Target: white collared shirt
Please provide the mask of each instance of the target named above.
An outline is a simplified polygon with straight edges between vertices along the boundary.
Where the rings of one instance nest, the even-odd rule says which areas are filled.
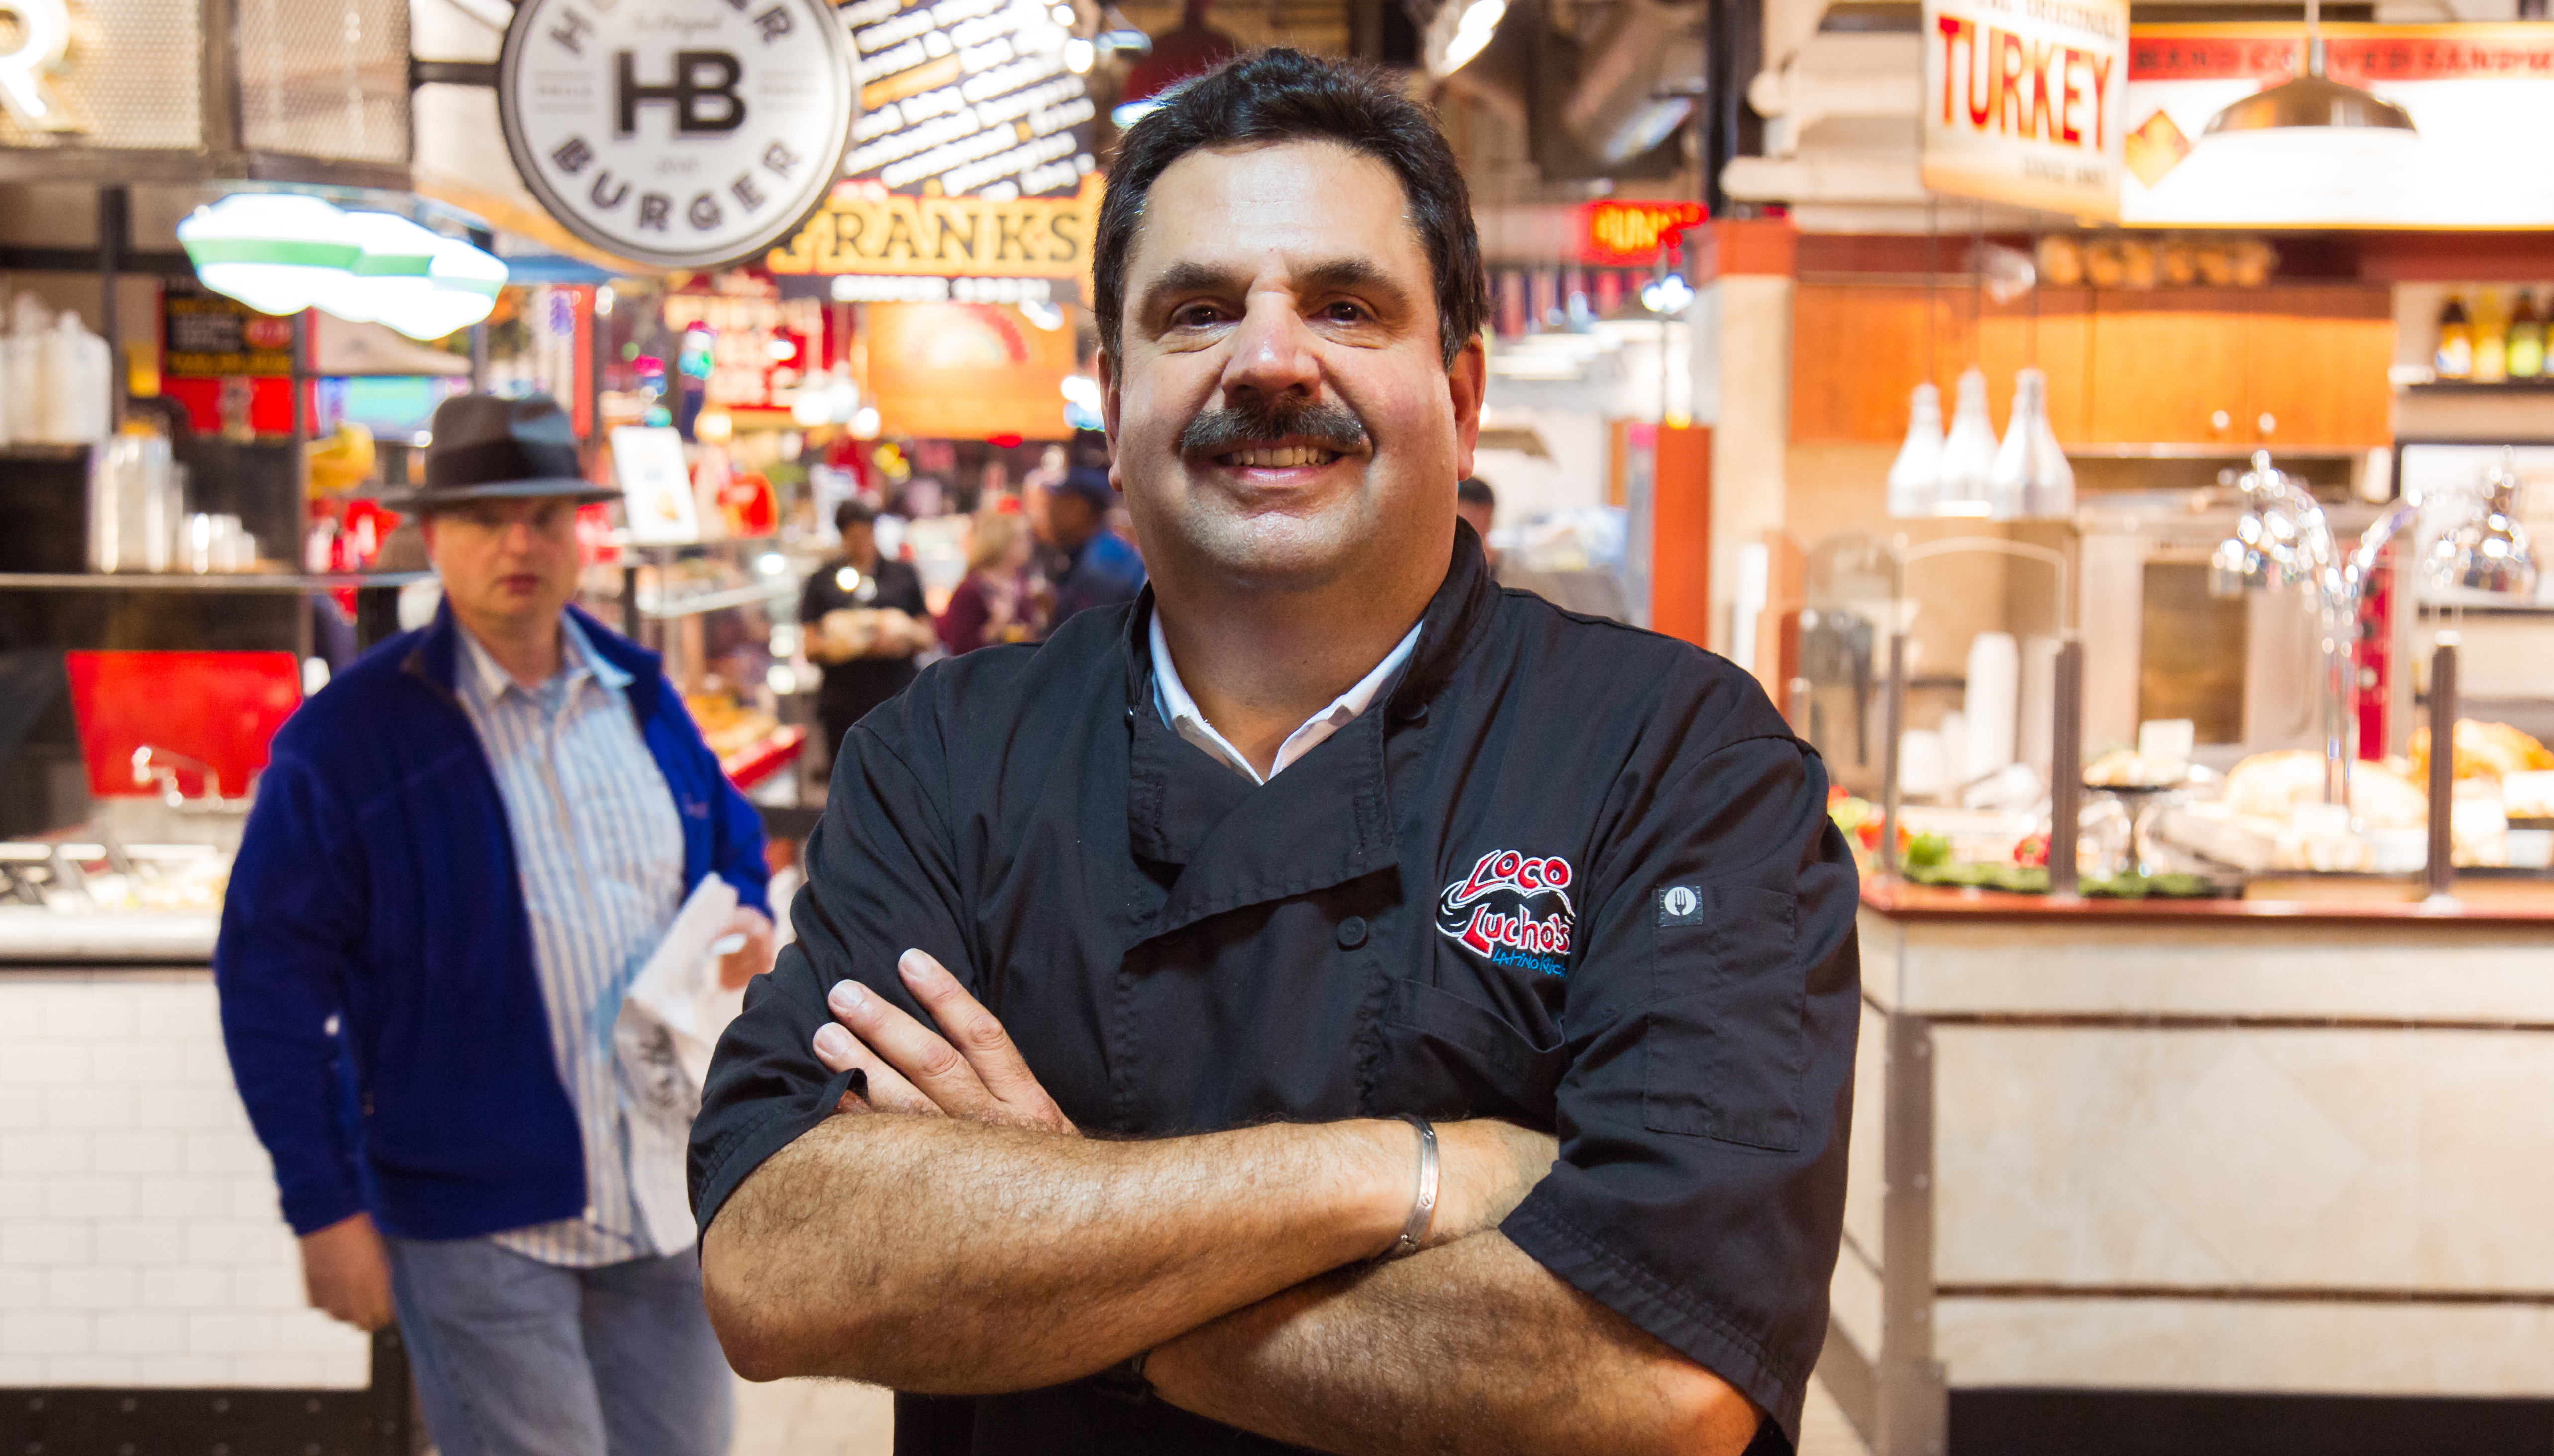
[[[1157,607],[1150,621],[1150,648],[1154,670],[1156,708],[1162,720],[1185,739],[1257,784],[1266,783],[1247,758],[1209,723],[1182,683],[1169,650]],[[1413,651],[1425,620],[1413,626],[1372,670],[1331,704],[1308,719],[1284,740],[1266,777],[1270,779],[1365,712]]]
[[[463,627],[456,687],[487,756],[509,819],[532,938],[534,964],[557,1067],[579,1124],[589,1203],[584,1215],[494,1234],[497,1245],[553,1266],[592,1267],[671,1251],[649,1236],[636,1185],[670,1181],[679,1203],[683,1176],[678,1160],[647,1168],[633,1154],[630,1104],[615,1056],[613,1030],[629,985],[659,942],[683,900],[682,829],[678,810],[625,697],[631,676],[597,652],[574,620],[562,616],[560,669],[536,688],[522,685]]]

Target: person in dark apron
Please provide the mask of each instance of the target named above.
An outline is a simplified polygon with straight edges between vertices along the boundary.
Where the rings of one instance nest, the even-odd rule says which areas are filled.
[[[837,1375],[893,1388],[898,1453],[1788,1451],[1821,1342],[1841,1226],[1858,988],[1853,861],[1825,813],[1826,775],[1745,672],[1688,644],[1499,591],[1453,504],[1479,429],[1486,297],[1467,194],[1434,123],[1378,72],[1272,50],[1189,83],[1126,134],[1094,237],[1104,416],[1150,584],[1132,604],[1077,616],[1043,645],[995,647],[935,666],[846,739],[786,952],[720,1045],[690,1154],[707,1306],[732,1362],[750,1379]]]

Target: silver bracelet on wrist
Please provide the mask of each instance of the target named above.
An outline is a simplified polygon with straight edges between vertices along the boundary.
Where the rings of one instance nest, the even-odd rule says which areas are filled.
[[[1432,1227],[1440,1190],[1441,1160],[1438,1135],[1429,1120],[1414,1114],[1404,1113],[1400,1117],[1415,1128],[1420,1138],[1420,1156],[1415,1196],[1411,1210],[1393,1247],[1384,1257],[1394,1259],[1419,1251]]]

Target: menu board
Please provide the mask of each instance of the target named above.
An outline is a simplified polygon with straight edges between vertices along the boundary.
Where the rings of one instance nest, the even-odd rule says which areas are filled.
[[[1923,0],[1922,179],[1933,191],[2089,219],[2117,217],[2123,158],[2122,116],[2127,77],[2128,6],[2124,0]]]
[[[804,230],[765,260],[774,273],[1071,279],[1086,274],[1101,185],[1091,140],[1097,104],[1073,62],[1072,9],[1045,0],[941,0],[935,5],[860,0],[839,12],[851,36],[861,106],[840,181]]]
[[[174,378],[213,378],[237,376],[285,376],[291,372],[292,325],[290,319],[263,314],[231,298],[198,287],[172,281],[163,298],[165,373]]]
[[[613,469],[624,495],[629,540],[635,544],[681,544],[699,540],[698,514],[691,476],[680,435],[670,427],[621,426],[610,430]]]

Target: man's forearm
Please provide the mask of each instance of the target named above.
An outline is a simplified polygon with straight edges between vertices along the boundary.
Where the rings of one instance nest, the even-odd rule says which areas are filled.
[[[1329,1451],[1367,1453],[1678,1453],[1682,1456],[1735,1456],[1752,1439],[1758,1416],[1750,1402],[1716,1378],[1566,1284],[1501,1235],[1491,1231],[1372,1270],[1338,1271],[1212,1322],[1154,1351],[1146,1369],[1161,1398],[1200,1414],[1287,1442]]]
[[[1183,1139],[1112,1143],[937,1118],[857,1113],[834,1117],[774,1156],[736,1189],[703,1238],[702,1264],[708,1311],[732,1362],[751,1378],[837,1375],[923,1394],[980,1394],[1037,1388],[1090,1374],[1221,1315],[1390,1246],[1408,1209],[1410,1132],[1395,1122],[1276,1125]]]

